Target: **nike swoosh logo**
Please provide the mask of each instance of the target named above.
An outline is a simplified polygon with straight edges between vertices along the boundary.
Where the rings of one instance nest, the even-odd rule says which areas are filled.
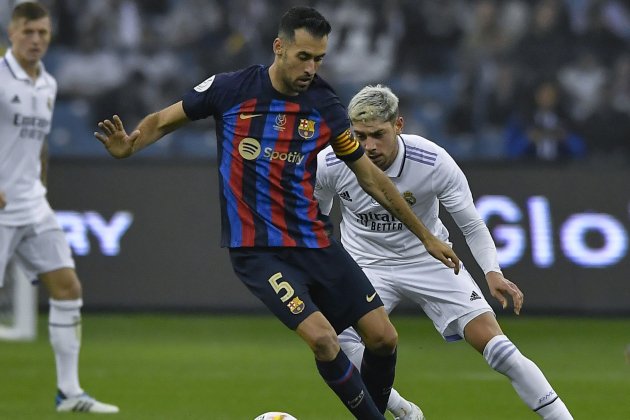
[[[374,299],[377,293],[375,292],[374,294],[370,295],[371,296],[366,295],[366,301],[368,302],[372,302]]]
[[[262,116],[264,114],[240,114],[240,119],[244,120],[256,117]]]

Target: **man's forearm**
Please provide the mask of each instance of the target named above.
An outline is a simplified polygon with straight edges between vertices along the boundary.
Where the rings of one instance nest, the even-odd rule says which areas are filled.
[[[153,113],[146,116],[138,125],[135,129],[140,131],[140,135],[135,143],[133,152],[135,153],[157,141],[167,133],[165,130],[160,129],[159,124],[160,119],[158,113]]]
[[[184,125],[189,121],[184,114],[181,101],[179,102],[161,110],[161,111],[150,114],[141,121],[135,129],[140,131],[140,135],[135,144],[134,152],[142,149],[150,145],[171,132]]]
[[[375,199],[388,211],[399,220],[424,243],[428,239],[434,236],[423,223],[418,218],[392,182],[383,172],[374,174],[374,185],[368,193]]]

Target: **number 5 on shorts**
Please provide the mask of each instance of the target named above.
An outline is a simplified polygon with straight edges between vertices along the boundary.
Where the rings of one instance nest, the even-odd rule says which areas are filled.
[[[289,299],[294,295],[294,290],[291,286],[287,281],[278,281],[282,278],[282,274],[279,272],[269,278],[268,281],[270,283],[276,294],[280,294],[284,289],[285,294],[280,298],[282,302],[286,302]]]

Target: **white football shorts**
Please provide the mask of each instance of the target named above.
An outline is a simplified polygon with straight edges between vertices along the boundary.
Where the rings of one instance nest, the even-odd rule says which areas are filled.
[[[0,288],[3,284],[7,265],[11,258],[16,258],[30,280],[35,280],[38,274],[50,272],[62,268],[74,268],[75,266],[65,234],[59,225],[53,211],[49,210],[48,214],[39,222],[23,226],[8,226],[0,225]]]
[[[485,312],[494,312],[484,297],[479,287],[462,264],[459,274],[455,275],[454,271],[432,257],[428,257],[413,263],[382,266],[371,265],[362,268],[382,299],[386,310],[389,314],[405,297],[419,305],[433,323],[438,332],[448,341],[461,340],[464,336],[464,327],[474,318]]]

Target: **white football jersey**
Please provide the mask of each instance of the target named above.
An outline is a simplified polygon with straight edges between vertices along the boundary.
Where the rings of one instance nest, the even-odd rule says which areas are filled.
[[[365,265],[415,261],[424,257],[431,258],[419,239],[361,188],[353,172],[340,160],[336,158],[330,146],[319,153],[315,194],[323,214],[329,215],[335,195],[339,196],[343,219],[341,223],[341,237],[344,247],[361,266]],[[448,231],[439,218],[439,202],[443,205],[449,213],[460,211],[474,204],[467,180],[461,170],[449,154],[438,145],[420,136],[404,134],[398,137],[398,154],[392,165],[385,171],[418,217],[437,238],[448,242]]]
[[[0,224],[15,226],[30,224],[41,220],[50,208],[46,198],[46,189],[40,180],[41,162],[40,158],[43,142],[50,131],[54,104],[57,91],[57,83],[40,62],[40,74],[36,81],[32,80],[18,63],[10,48],[0,62],[0,191],[6,196],[7,206],[0,210]]]

